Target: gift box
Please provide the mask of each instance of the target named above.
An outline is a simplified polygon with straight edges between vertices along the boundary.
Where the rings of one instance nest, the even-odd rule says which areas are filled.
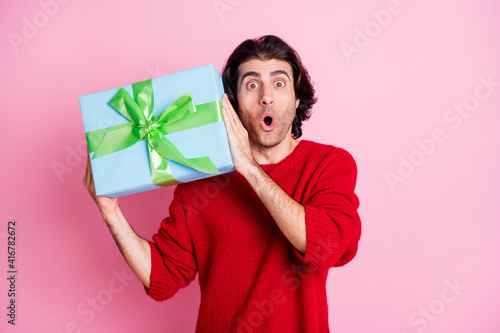
[[[206,65],[179,72],[78,97],[89,149],[90,159],[97,195],[116,197],[150,190],[209,177],[234,171],[225,124],[223,120],[221,100],[223,87],[220,73],[211,65]]]

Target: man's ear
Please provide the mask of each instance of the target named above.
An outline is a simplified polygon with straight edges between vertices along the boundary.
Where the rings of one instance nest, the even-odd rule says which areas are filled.
[[[296,99],[296,109],[297,109],[300,103],[300,99]]]

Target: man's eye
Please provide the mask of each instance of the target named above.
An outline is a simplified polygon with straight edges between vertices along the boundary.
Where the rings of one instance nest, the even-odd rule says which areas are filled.
[[[256,82],[252,82],[250,83],[246,86],[250,89],[255,89],[259,87],[259,86]]]
[[[283,87],[285,85],[284,81],[277,81],[276,83],[275,81],[275,86],[278,87]]]

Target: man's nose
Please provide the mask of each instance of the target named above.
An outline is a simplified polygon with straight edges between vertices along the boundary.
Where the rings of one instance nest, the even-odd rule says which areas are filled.
[[[272,105],[274,100],[273,96],[273,92],[271,88],[267,85],[263,85],[265,86],[261,89],[261,93],[260,104],[263,106],[267,106]]]

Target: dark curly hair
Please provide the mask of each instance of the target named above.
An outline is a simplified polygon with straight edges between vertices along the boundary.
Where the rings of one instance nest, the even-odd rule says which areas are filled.
[[[231,103],[238,113],[237,95],[238,69],[241,64],[252,59],[258,59],[264,61],[274,59],[288,62],[291,66],[293,73],[295,97],[300,100],[292,126],[292,136],[296,139],[300,138],[302,134],[302,122],[309,119],[311,115],[311,108],[317,101],[314,88],[307,70],[303,65],[297,52],[279,37],[271,35],[267,35],[252,39],[247,39],[239,45],[236,48],[228,58],[222,74],[224,89]]]

